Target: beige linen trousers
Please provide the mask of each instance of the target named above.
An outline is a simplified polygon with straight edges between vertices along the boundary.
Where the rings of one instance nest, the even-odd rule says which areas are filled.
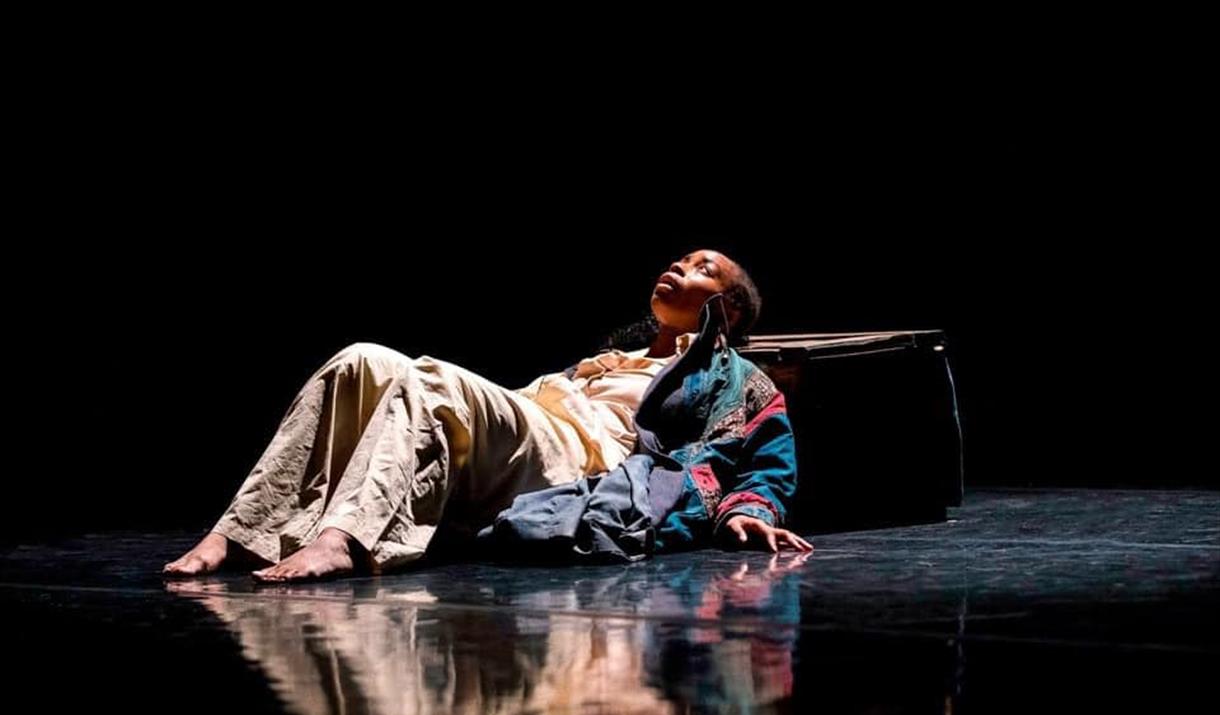
[[[375,568],[385,569],[411,562],[424,554],[445,512],[471,530],[488,523],[520,493],[577,480],[593,468],[613,467],[625,454],[592,454],[596,447],[574,427],[521,392],[504,388],[456,365],[428,357],[412,358],[380,345],[359,342],[337,353],[312,375],[293,400],[276,433],[213,530],[269,561],[278,561],[312,542],[322,530],[332,526],[350,534],[369,552]]]

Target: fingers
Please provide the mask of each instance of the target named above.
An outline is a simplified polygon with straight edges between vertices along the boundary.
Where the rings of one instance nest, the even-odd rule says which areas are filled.
[[[737,517],[729,520],[728,525],[732,533],[736,534],[738,543],[745,544],[750,540],[751,531],[762,537],[771,552],[778,553],[781,549],[790,547],[801,552],[809,552],[814,549],[813,545],[791,531],[773,527],[757,519]]]
[[[813,550],[813,546],[808,542],[793,532],[786,530],[778,530],[781,534],[781,538],[789,545],[798,550],[807,552]]]
[[[813,546],[796,534],[786,529],[773,529],[781,546],[790,547],[798,551],[804,552],[813,551]]]

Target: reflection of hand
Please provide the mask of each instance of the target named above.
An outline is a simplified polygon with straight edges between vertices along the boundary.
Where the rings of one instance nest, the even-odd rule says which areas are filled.
[[[793,555],[781,564],[779,553],[774,554],[770,560],[766,571],[756,571],[751,573],[747,562],[743,562],[734,573],[726,578],[720,577],[717,582],[717,588],[729,604],[738,607],[759,607],[770,597],[773,583],[778,580],[782,580],[787,573],[798,568],[812,556],[809,552],[802,552]]]
[[[773,555],[768,564],[768,573],[774,576],[781,576],[787,572],[795,570],[805,563],[810,558],[811,554],[809,551],[803,551],[792,556],[785,562],[780,565],[780,557],[778,553]]]
[[[759,519],[743,515],[738,515],[730,518],[727,523],[727,527],[737,538],[738,544],[745,544],[750,541],[754,544],[766,543],[770,551],[777,552],[782,547],[789,546],[799,551],[807,552],[812,551],[814,547],[796,534],[788,530],[773,527]]]

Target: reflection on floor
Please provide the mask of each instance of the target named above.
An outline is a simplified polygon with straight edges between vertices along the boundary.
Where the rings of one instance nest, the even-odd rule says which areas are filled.
[[[973,491],[947,523],[816,537],[812,556],[706,551],[669,555],[633,565],[544,568],[472,563],[439,565],[399,575],[292,586],[258,586],[240,572],[166,583],[156,569],[190,544],[193,535],[111,534],[10,549],[0,555],[3,631],[18,657],[8,669],[10,698],[52,711],[68,707],[158,712],[440,713],[593,712],[983,712],[1165,709],[1208,696],[1220,649],[1216,603],[1220,588],[1220,493],[1201,492]]]

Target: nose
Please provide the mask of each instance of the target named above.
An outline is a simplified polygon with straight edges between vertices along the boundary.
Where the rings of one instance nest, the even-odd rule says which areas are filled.
[[[685,271],[681,263],[675,262],[671,264],[668,270],[679,275],[680,276],[685,277]]]

